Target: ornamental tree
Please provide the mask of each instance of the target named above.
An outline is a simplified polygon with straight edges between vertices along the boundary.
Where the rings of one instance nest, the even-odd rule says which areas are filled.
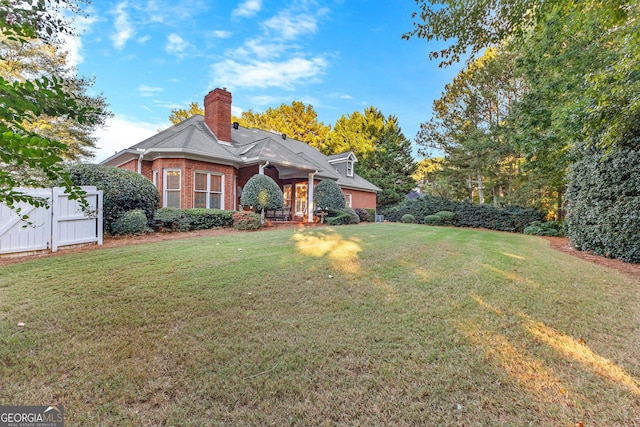
[[[325,210],[329,209],[333,210],[337,210],[345,208],[345,197],[339,185],[334,181],[330,179],[323,179],[314,189],[314,205],[321,210]]]
[[[242,192],[241,201],[242,206],[249,207],[255,211],[260,212],[263,219],[265,209],[275,210],[284,208],[284,199],[282,191],[273,179],[265,175],[256,174],[249,179]]]

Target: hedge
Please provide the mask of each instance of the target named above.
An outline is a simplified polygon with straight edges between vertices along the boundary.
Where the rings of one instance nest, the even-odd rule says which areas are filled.
[[[578,153],[579,158],[571,167],[568,174],[568,185],[566,194],[567,214],[565,221],[566,232],[572,243],[577,249],[592,251],[597,254],[636,263],[640,262],[640,149],[625,147],[613,147],[607,152],[599,148],[583,146]]]
[[[462,202],[454,201],[437,197],[426,196],[422,198],[404,201],[399,205],[378,209],[378,213],[384,215],[385,219],[392,222],[401,222],[404,215],[410,214],[424,223],[426,216],[440,214],[443,223],[460,227],[482,228],[514,232],[521,232],[534,221],[544,221],[545,213],[533,208],[524,208],[516,206],[509,206],[501,208],[490,205],[478,205],[466,201]],[[450,215],[443,212],[453,213],[454,218],[452,223]]]
[[[216,209],[203,209],[199,208],[189,209],[167,208],[160,208],[156,213],[154,219],[154,226],[157,230],[164,231],[180,231],[199,230],[217,228],[232,227],[234,224],[233,216],[234,212]]]

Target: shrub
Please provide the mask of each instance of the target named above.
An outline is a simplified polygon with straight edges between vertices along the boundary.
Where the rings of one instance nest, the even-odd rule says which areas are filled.
[[[318,210],[339,210],[345,208],[345,197],[339,185],[334,181],[330,179],[323,179],[314,189],[314,204]]]
[[[549,236],[560,237],[565,235],[562,230],[562,226],[559,222],[553,221],[548,221],[543,223],[539,221],[535,221],[528,226],[523,230],[523,234],[545,236]]]
[[[366,209],[360,208],[356,208],[355,211],[359,218],[360,222],[367,222],[371,220],[370,212]]]
[[[416,223],[416,220],[414,215],[410,214],[406,214],[401,217],[401,222],[404,223]]]
[[[209,229],[223,227],[230,227],[234,225],[233,212],[215,209],[192,208],[194,209],[185,209],[184,213],[190,225],[190,230],[196,230]]]
[[[403,215],[410,214],[417,218],[424,218],[429,215],[433,215],[445,211],[454,213],[453,225],[460,227],[484,228],[503,231],[522,232],[524,228],[534,221],[541,221],[546,217],[544,213],[536,209],[516,206],[508,206],[501,208],[490,205],[480,205],[467,202],[460,202],[444,199],[439,197],[425,196],[425,197],[413,200],[406,199],[398,205],[385,207],[378,209],[378,213],[384,215],[386,220],[394,222],[400,222]]]
[[[444,225],[453,225],[455,220],[455,213],[448,211],[440,211],[435,214],[435,216],[437,216],[441,219],[441,223]]]
[[[156,211],[154,218],[154,228],[157,230],[184,231],[188,231],[190,228],[190,221],[183,210],[176,208],[161,208]]]
[[[365,210],[367,211],[369,215],[368,220],[370,222],[374,222],[376,217],[376,209],[370,208],[366,208]]]
[[[147,226],[147,218],[144,211],[140,209],[136,209],[127,212],[115,221],[112,225],[112,233],[118,235],[142,234],[153,231]]]
[[[335,225],[356,224],[360,222],[360,218],[353,208],[345,208],[338,210],[332,210],[328,212],[330,216],[326,218],[326,222],[330,225]]]
[[[72,182],[76,185],[92,185],[103,191],[103,218],[105,232],[113,233],[113,225],[116,220],[123,216],[126,212],[137,209],[142,209],[147,219],[147,225],[152,225],[155,212],[158,208],[160,197],[157,189],[148,179],[134,172],[113,167],[91,164],[83,164],[70,167],[69,172]]]
[[[437,215],[426,215],[424,219],[424,224],[429,225],[435,226],[443,224],[443,220],[441,216]]]
[[[243,212],[236,212],[233,216],[233,225],[234,229],[243,231],[250,230],[256,230],[261,228],[263,224],[261,216],[255,213],[242,211]]]
[[[246,207],[250,207],[256,211],[264,213],[264,210],[276,210],[281,209],[284,205],[284,200],[282,191],[274,180],[268,176],[264,175],[256,174],[249,179],[242,192],[241,200],[241,204]]]
[[[628,262],[640,262],[640,196],[640,149],[620,146],[611,148],[606,152],[593,146],[581,148],[577,154],[581,157],[571,167],[568,174],[568,183],[566,197],[568,212],[565,221],[566,232],[572,243],[578,250],[588,250],[600,255],[621,259]]]

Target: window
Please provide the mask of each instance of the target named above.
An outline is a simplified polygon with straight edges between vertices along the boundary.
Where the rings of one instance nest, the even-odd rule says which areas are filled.
[[[153,170],[152,176],[152,180],[153,184],[157,189],[158,185],[158,170]]]
[[[181,208],[181,170],[164,170],[164,184],[165,189],[164,194],[164,207],[168,207]]]
[[[291,207],[292,197],[292,186],[290,185],[285,185],[283,186],[283,190],[284,206],[287,207]]]
[[[194,207],[197,208],[223,209],[223,176],[216,174],[204,172],[196,172],[194,180]]]
[[[305,183],[297,183],[295,187],[295,215],[301,216],[305,214],[307,210],[307,193],[308,185]]]
[[[346,207],[352,208],[352,194],[348,193],[347,193],[343,196],[345,196],[345,203]]]
[[[346,173],[348,177],[353,177],[353,160],[350,158],[346,161],[347,171]]]

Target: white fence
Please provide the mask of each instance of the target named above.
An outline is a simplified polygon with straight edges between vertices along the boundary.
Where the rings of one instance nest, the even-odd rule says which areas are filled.
[[[59,247],[88,243],[102,244],[103,226],[102,214],[103,210],[103,192],[91,186],[85,186],[86,198],[89,205],[89,212],[85,213],[77,200],[69,200],[63,189],[58,187],[46,189],[30,189],[22,188],[16,190],[30,195],[48,199],[49,207],[35,207],[25,203],[20,203],[15,206],[21,209],[20,216],[4,204],[0,204],[0,254],[49,250],[54,253]],[[28,215],[28,223],[20,219],[24,215]]]

